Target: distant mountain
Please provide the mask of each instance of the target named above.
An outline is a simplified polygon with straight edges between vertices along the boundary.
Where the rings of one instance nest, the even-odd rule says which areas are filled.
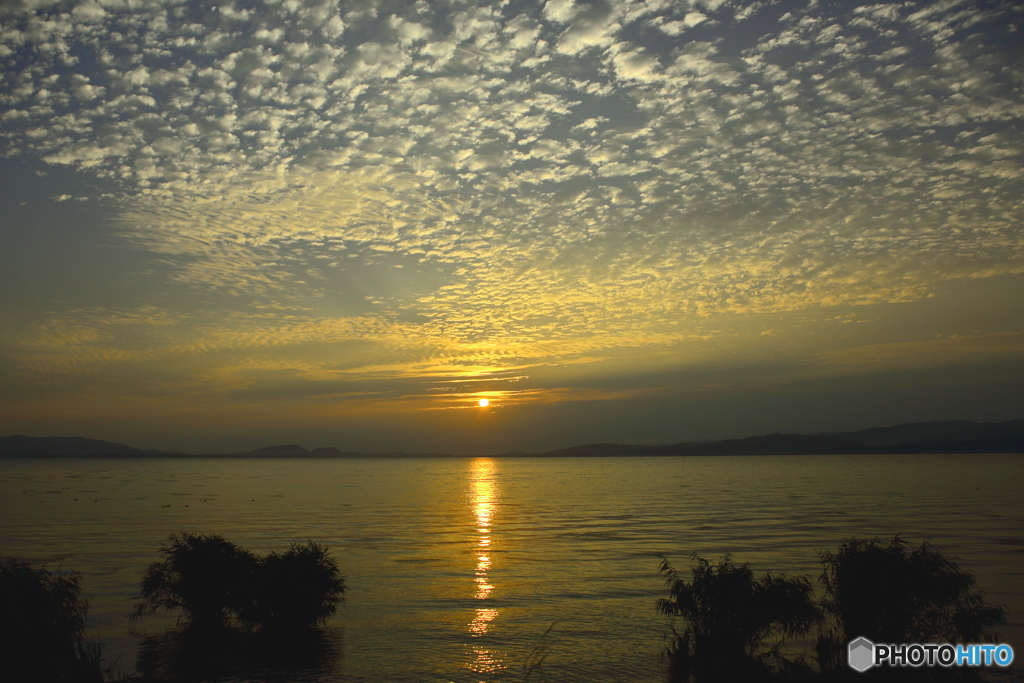
[[[71,456],[136,456],[173,455],[173,453],[155,450],[141,450],[117,443],[80,437],[30,437],[22,435],[0,436],[0,454]]]
[[[341,451],[334,447],[321,447],[310,451],[296,444],[262,447],[249,452],[229,454],[232,456],[237,457],[312,458],[340,458],[385,457],[450,457],[450,454],[427,453],[405,453],[401,452],[385,453],[371,453],[347,451]],[[207,457],[219,457],[215,454]]]
[[[948,442],[970,442],[1014,438],[1024,438],[1024,418],[997,423],[987,422],[980,423],[961,420],[902,424],[890,427],[874,428],[853,432],[823,434],[819,436],[839,437],[870,446],[880,446],[900,444],[934,444]]]
[[[313,457],[344,457],[344,453],[334,447],[324,447],[315,449],[309,454]]]
[[[681,453],[717,455],[766,454],[780,455],[827,454],[862,454],[870,451],[864,445],[839,436],[829,437],[814,435],[788,434],[772,434],[770,435],[726,440],[707,443],[690,443],[677,445]]]
[[[860,454],[872,451],[866,446],[843,438],[817,435],[782,434],[769,435],[726,440],[715,442],[686,442],[675,444],[648,446],[640,445],[600,444],[586,445],[546,452],[542,456],[574,456],[578,457],[648,455],[790,455],[813,454]]]
[[[447,457],[447,453],[410,453],[398,452],[386,453],[344,452],[334,447],[322,447],[310,451],[296,444],[268,446],[245,452],[197,454],[155,450],[141,450],[117,443],[81,437],[31,437],[22,435],[0,436],[0,457],[199,457],[256,457],[277,458],[300,457],[325,458],[380,457]]]
[[[810,434],[774,434],[710,442],[704,441],[657,445],[630,445],[609,443],[589,444],[535,454],[513,451],[500,455],[511,456],[557,457],[641,456],[646,455],[690,455],[694,456],[761,455],[968,453],[1024,453],[1024,418],[996,423],[960,421],[914,423],[849,432]],[[14,435],[0,438],[0,456],[141,457],[261,457],[273,458],[444,457],[450,454],[430,453],[372,453],[341,451],[333,447],[323,447],[310,451],[296,444],[269,446],[246,452],[194,455],[154,450],[140,450],[121,444],[79,437],[33,437]]]
[[[995,423],[978,423],[966,421],[915,423],[850,432],[823,433],[810,435],[792,434],[775,434],[711,442],[687,442],[654,446],[613,444],[609,443],[584,445],[542,453],[541,456],[575,456],[579,457],[645,455],[764,455],[847,454],[984,453],[1024,453],[1024,419]]]
[[[258,457],[304,457],[310,455],[310,451],[298,445],[292,444],[290,445],[283,445],[271,446],[260,448],[250,451],[247,455]]]
[[[884,453],[912,454],[919,453],[1013,453],[1024,454],[1024,437],[1010,437],[1005,438],[952,441],[938,441],[923,443],[904,443],[891,446],[881,446],[874,448],[875,452]]]

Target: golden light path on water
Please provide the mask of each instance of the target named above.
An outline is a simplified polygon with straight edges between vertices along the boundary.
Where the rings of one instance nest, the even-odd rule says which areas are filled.
[[[475,589],[474,596],[477,600],[486,601],[495,587],[490,582],[488,573],[492,565],[491,557],[492,541],[492,519],[497,502],[498,490],[496,481],[497,469],[494,461],[487,458],[475,458],[470,463],[470,502],[474,516],[476,565],[474,579]],[[503,668],[501,660],[481,645],[474,643],[471,647],[473,658],[469,664],[469,669],[479,674],[495,672]],[[474,617],[468,626],[471,637],[479,638],[487,634],[491,623],[499,614],[499,610],[491,608],[484,602],[475,611]]]

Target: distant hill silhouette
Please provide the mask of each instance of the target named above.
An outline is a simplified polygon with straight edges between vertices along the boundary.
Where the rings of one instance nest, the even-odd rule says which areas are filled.
[[[953,421],[914,423],[896,425],[891,427],[875,428],[855,432],[822,434],[818,436],[840,437],[870,446],[880,446],[915,443],[919,444],[957,442],[970,442],[1024,437],[1024,419],[994,423],[989,422],[979,423],[961,420]]]
[[[44,437],[40,438],[21,435],[0,437],[0,454],[71,456],[149,456],[174,455],[174,453],[155,450],[141,450],[117,443],[81,437]]]
[[[515,451],[493,456],[578,457],[666,455],[712,456],[745,455],[906,454],[929,453],[1024,453],[1024,418],[995,423],[987,422],[954,421],[913,423],[849,432],[810,434],[774,434],[709,442],[687,442],[660,445],[590,444],[532,454]],[[13,435],[0,438],[0,457],[256,457],[279,458],[429,457],[450,456],[443,453],[374,453],[342,451],[334,447],[321,447],[310,451],[296,444],[268,446],[245,452],[196,455],[156,450],[140,450],[122,444],[80,437],[33,437]]]
[[[304,457],[310,455],[310,451],[298,445],[292,444],[290,445],[281,445],[259,448],[249,452],[248,454],[254,456],[279,457]]]
[[[390,453],[344,452],[334,447],[315,448],[312,452],[296,444],[269,446],[243,452],[193,454],[173,451],[147,450],[138,449],[118,443],[81,437],[33,437],[21,435],[0,437],[0,457],[256,457],[279,458],[293,457],[316,458],[362,457],[420,457],[449,456],[445,453],[412,453],[394,452]]]
[[[850,432],[825,433],[809,435],[793,434],[776,434],[711,442],[686,442],[675,444],[648,446],[641,445],[599,444],[585,445],[552,451],[542,454],[552,456],[672,455],[754,455],[863,454],[970,453],[1024,453],[1024,418],[996,423],[981,423],[961,421],[914,423]]]
[[[313,457],[343,457],[344,455],[341,451],[334,447],[315,448],[310,454]]]
[[[571,456],[584,457],[588,456],[667,455],[744,455],[856,454],[872,452],[866,446],[840,438],[794,434],[773,434],[769,435],[726,440],[715,442],[687,442],[676,444],[647,446],[641,445],[599,444],[579,446],[551,451],[541,454],[547,456]]]

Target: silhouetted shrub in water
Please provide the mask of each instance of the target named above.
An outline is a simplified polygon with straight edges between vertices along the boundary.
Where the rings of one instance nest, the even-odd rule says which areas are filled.
[[[22,681],[76,683],[100,683],[105,679],[99,645],[84,639],[84,627],[88,604],[80,595],[79,577],[72,573],[51,573],[44,568],[34,569],[27,563],[10,560],[0,561],[0,679],[11,681]]]
[[[344,578],[340,576],[336,561],[330,557],[328,548],[308,540],[306,545],[295,543],[284,553],[273,552],[259,560],[247,589],[246,599],[238,615],[248,627],[284,632],[321,626],[336,612],[337,605],[343,598],[345,587]]]
[[[926,541],[917,550],[909,551],[906,542],[897,536],[889,543],[851,539],[844,541],[836,552],[821,552],[823,596],[820,604],[827,619],[817,645],[819,664],[823,672],[845,670],[845,644],[861,635],[877,643],[951,643],[994,642],[999,637],[985,631],[1006,621],[1002,607],[986,604],[981,593],[974,590],[975,578]],[[936,668],[916,671],[901,669],[888,672],[895,677],[941,677],[974,675],[972,671],[946,670]]]
[[[305,544],[294,543],[283,553],[273,552],[261,558],[217,536],[172,535],[161,549],[164,559],[151,565],[143,578],[133,619],[159,610],[180,611],[185,623],[180,631],[147,637],[141,645],[138,668],[146,680],[205,680],[240,675],[244,677],[280,676],[290,673],[327,670],[338,653],[326,633],[318,629],[334,614],[346,588],[336,563],[325,546],[309,541]],[[243,629],[228,626],[232,617],[242,624]]]
[[[801,665],[784,659],[779,652],[782,637],[805,634],[817,623],[819,615],[812,598],[812,584],[807,577],[787,578],[768,573],[757,579],[747,565],[735,565],[726,557],[714,565],[695,554],[690,582],[684,580],[664,557],[659,571],[665,576],[670,598],[658,600],[657,607],[664,615],[684,618],[686,627],[682,635],[675,631],[668,650],[671,681],[687,681],[692,673],[697,681],[746,680],[767,679],[782,671],[804,670]],[[771,647],[766,644],[777,639]]]
[[[1002,607],[986,604],[981,593],[974,590],[975,578],[926,541],[912,552],[898,536],[888,543],[852,539],[842,542],[836,552],[821,552],[823,595],[816,605],[811,598],[811,583],[805,578],[787,579],[766,574],[758,580],[747,566],[732,565],[727,556],[716,565],[695,555],[689,583],[665,559],[660,566],[671,596],[658,601],[658,609],[666,615],[683,617],[687,626],[681,635],[674,630],[669,649],[669,681],[745,681],[851,680],[860,676],[846,666],[846,646],[852,639],[862,636],[881,644],[997,642],[999,636],[985,631],[1005,621]],[[979,681],[977,670],[954,667],[884,668],[870,671],[871,679],[901,681]],[[817,622],[819,626],[816,650],[819,672],[816,676],[802,661],[783,658],[778,645],[767,646],[773,639],[804,634]]]
[[[133,620],[159,610],[178,611],[191,628],[223,627],[234,617],[251,630],[275,631],[282,634],[324,625],[343,598],[345,584],[337,565],[326,547],[312,541],[302,544],[294,543],[283,553],[273,552],[262,558],[239,547],[218,535],[207,536],[184,533],[180,536],[171,535],[159,551],[165,556],[163,560],[151,564],[141,582],[139,599],[132,616]]]
[[[196,535],[184,533],[180,537],[172,534],[160,549],[165,558],[150,565],[141,582],[139,599],[132,616],[133,620],[162,609],[167,612],[180,611],[179,619],[183,617],[193,625],[203,627],[223,626],[245,600],[244,590],[257,566],[257,557],[218,535]]]

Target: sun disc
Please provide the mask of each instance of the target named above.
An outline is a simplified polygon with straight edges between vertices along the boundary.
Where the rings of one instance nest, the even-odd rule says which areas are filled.
[[[480,399],[477,404],[481,407],[487,407],[489,404],[489,400],[485,398],[484,399]]]

